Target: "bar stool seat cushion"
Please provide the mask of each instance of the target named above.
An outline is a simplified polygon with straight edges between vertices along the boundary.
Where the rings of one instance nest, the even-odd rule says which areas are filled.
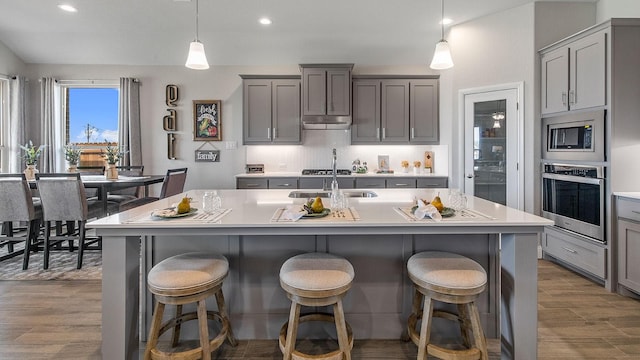
[[[419,286],[428,289],[438,291],[445,289],[460,290],[470,290],[478,288],[482,291],[487,281],[487,276],[485,271],[480,264],[466,257],[456,254],[444,252],[430,251],[415,254],[408,260],[407,267],[410,278]]]
[[[280,279],[282,283],[292,288],[308,291],[324,291],[348,287],[354,279],[354,270],[350,262],[345,259],[332,254],[322,253],[306,253],[289,258],[280,269]]]
[[[183,290],[193,288],[205,288],[210,285],[213,286],[221,281],[226,277],[229,267],[228,260],[222,255],[203,253],[186,253],[165,259],[154,266],[150,271],[148,275],[148,284],[150,289],[154,291],[160,291]]]

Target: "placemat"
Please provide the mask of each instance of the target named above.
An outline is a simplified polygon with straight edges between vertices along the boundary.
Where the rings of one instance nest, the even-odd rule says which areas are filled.
[[[168,221],[175,223],[214,223],[219,221],[233,209],[222,209],[209,213],[199,210],[195,215],[175,218],[164,218],[152,216],[151,213],[140,215],[124,222],[126,223],[134,223],[138,224],[149,223],[147,224]]]
[[[298,220],[289,219],[283,216],[285,208],[278,208],[274,213],[271,219],[272,222],[349,222],[361,220],[359,214],[353,207],[349,207],[344,210],[340,211],[331,211],[327,216],[321,217],[303,217]]]
[[[446,222],[449,221],[472,221],[480,219],[484,219],[495,220],[495,218],[489,216],[473,210],[467,209],[463,209],[455,211],[454,215],[450,217],[443,217],[440,221]],[[416,219],[413,215],[412,211],[412,207],[394,207],[394,210],[397,212],[407,220],[413,222],[435,222],[437,221],[430,218]]]

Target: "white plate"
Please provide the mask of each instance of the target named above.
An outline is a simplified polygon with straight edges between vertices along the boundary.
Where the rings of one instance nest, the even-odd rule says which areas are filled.
[[[155,217],[166,218],[177,218],[182,217],[189,216],[196,213],[198,209],[194,208],[190,208],[189,212],[178,214],[176,208],[165,208],[167,209],[154,210],[151,215]]]

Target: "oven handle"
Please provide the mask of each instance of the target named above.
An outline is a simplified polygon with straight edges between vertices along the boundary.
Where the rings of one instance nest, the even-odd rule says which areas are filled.
[[[558,174],[542,173],[542,177],[547,179],[562,180],[566,181],[573,182],[588,184],[601,185],[604,181],[604,179],[598,178],[588,178],[584,177],[567,175]]]

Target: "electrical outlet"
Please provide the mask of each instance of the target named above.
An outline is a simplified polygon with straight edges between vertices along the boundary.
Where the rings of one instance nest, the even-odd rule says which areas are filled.
[[[237,142],[235,141],[229,141],[225,142],[225,148],[228,150],[233,150],[237,149]]]

